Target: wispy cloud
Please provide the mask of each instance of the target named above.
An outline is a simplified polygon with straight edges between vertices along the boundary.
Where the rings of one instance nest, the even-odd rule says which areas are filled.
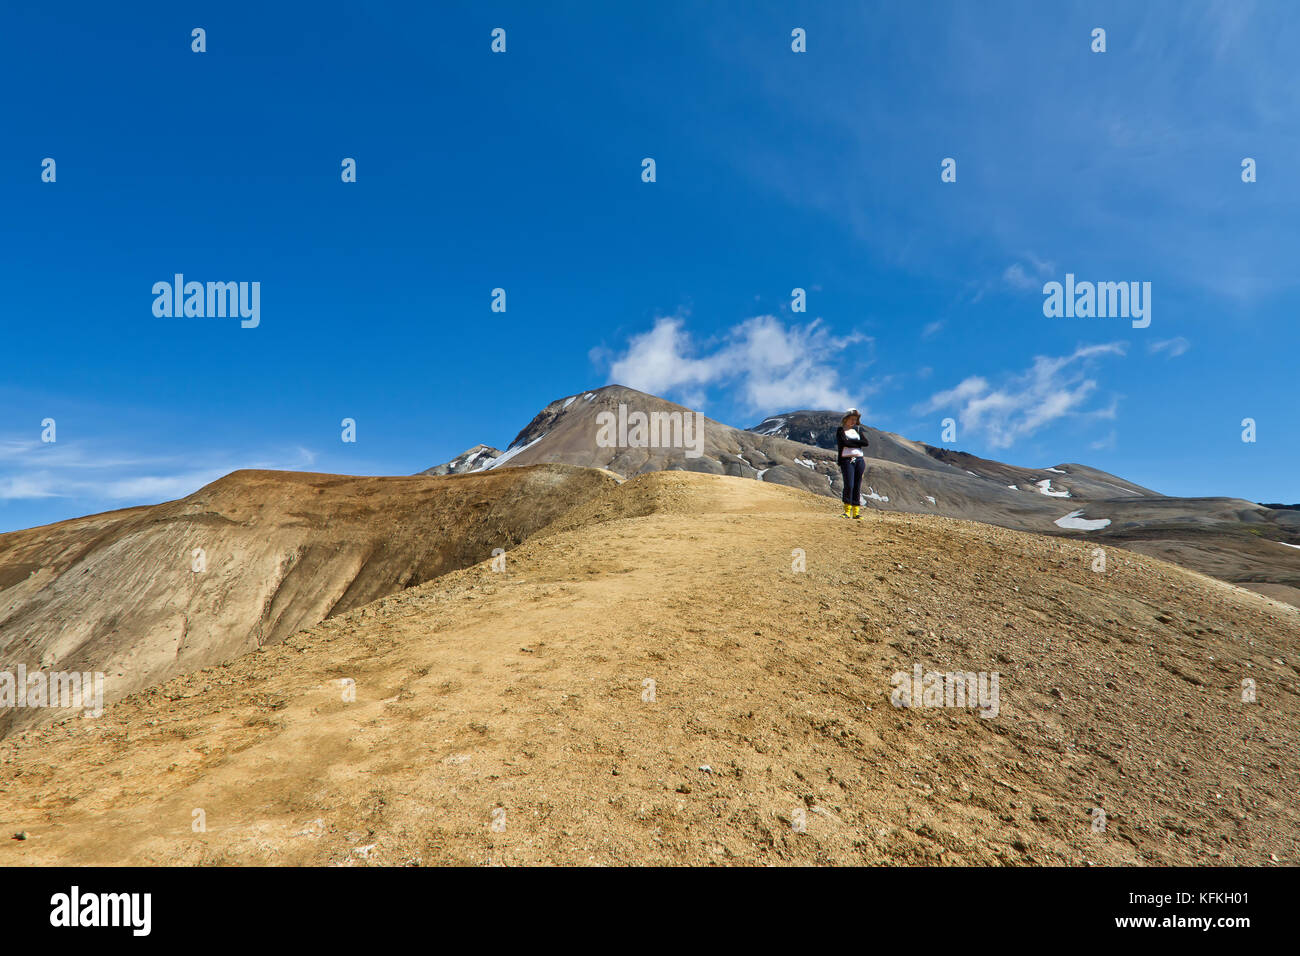
[[[1111,271],[1131,265],[1181,288],[1205,290],[1242,304],[1297,287],[1290,244],[1275,239],[1296,211],[1295,191],[1279,177],[1267,211],[1238,177],[1237,163],[1243,155],[1290,155],[1296,139],[1291,117],[1300,99],[1300,82],[1287,54],[1297,34],[1293,24],[1253,10],[1247,1],[1128,5],[1108,19],[1111,53],[1088,54],[1086,29],[1078,40],[1048,5],[1030,6],[1014,15],[957,3],[932,30],[916,31],[906,8],[863,11],[860,16],[893,42],[866,70],[887,77],[888,71],[924,55],[945,67],[915,81],[920,99],[872,96],[865,85],[818,98],[813,80],[776,71],[751,70],[787,124],[808,131],[766,146],[737,138],[734,162],[746,175],[801,208],[810,204],[861,239],[888,262],[926,275],[951,274],[952,261],[965,250],[1002,257],[1037,240],[1071,262]],[[875,183],[916,159],[890,131],[908,126],[937,144],[921,177],[927,189],[878,190]],[[1041,272],[1032,257],[998,269],[997,285],[1027,292]],[[939,187],[939,158],[954,153],[959,163],[959,180]],[[725,42],[766,63],[767,48],[753,49],[726,36]],[[1180,241],[1160,250],[1142,237],[1175,234]],[[1187,162],[1183,157],[1208,147],[1215,163]],[[919,236],[916,209],[924,209],[932,240]],[[837,150],[820,149],[825,129],[835,130]],[[1015,109],[991,110],[988,105],[998,97],[1012,98]]]
[[[1003,280],[1011,288],[1024,291],[1034,290],[1039,284],[1030,277],[1021,263],[1017,262],[1007,267],[1003,274]]]
[[[863,335],[834,336],[819,319],[804,325],[787,325],[775,316],[765,315],[744,320],[709,342],[698,345],[686,329],[684,317],[660,317],[649,331],[631,337],[625,350],[609,359],[598,351],[592,353],[596,361],[608,360],[610,381],[657,395],[678,397],[687,405],[703,405],[709,388],[727,385],[737,400],[751,411],[771,412],[801,408],[840,408],[860,402],[869,389],[841,384],[842,352],[871,341]],[[864,360],[849,361],[850,366]]]
[[[311,465],[317,456],[307,448],[297,447],[284,454],[255,459],[212,451],[187,455],[131,456],[105,452],[95,442],[59,442],[45,444],[38,441],[0,440],[0,500],[73,499],[116,506],[125,503],[148,503],[182,497],[239,468],[294,469]]]
[[[1026,253],[1023,261],[1015,261],[1004,270],[1002,280],[1008,286],[1018,291],[1040,291],[1044,281],[1056,271],[1054,263],[1039,258],[1032,253]]]
[[[997,387],[981,376],[968,377],[953,388],[936,393],[916,409],[921,415],[941,411],[955,415],[962,430],[968,435],[983,436],[992,448],[1006,448],[1067,416],[1086,416],[1094,418],[1114,418],[1118,406],[1114,400],[1107,406],[1087,408],[1097,389],[1097,383],[1087,372],[1103,357],[1125,355],[1125,344],[1119,342],[1077,348],[1071,355],[1056,357],[1038,356],[1026,372],[1007,376]]]
[[[1117,441],[1117,433],[1113,428],[1105,438],[1091,442],[1089,446],[1091,450],[1098,451],[1115,449]]]
[[[1187,352],[1191,346],[1190,340],[1180,336],[1169,339],[1154,342],[1148,347],[1148,351],[1153,354],[1165,353],[1171,358],[1180,356]]]

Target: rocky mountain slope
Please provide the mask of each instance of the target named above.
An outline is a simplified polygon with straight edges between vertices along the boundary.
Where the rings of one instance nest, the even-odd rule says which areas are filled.
[[[1173,498],[1086,465],[1067,463],[1045,468],[1024,468],[918,442],[866,426],[868,440],[864,503],[874,508],[967,519],[1037,533],[1080,538],[1154,554],[1300,606],[1300,547],[1300,510],[1273,508],[1234,498]],[[688,471],[748,478],[839,498],[842,485],[835,456],[834,437],[841,413],[805,410],[772,417],[746,431],[704,417],[700,447],[632,447],[630,442],[602,445],[601,417],[618,413],[693,416],[691,409],[615,384],[553,401],[519,432],[506,451],[490,460],[480,456],[471,471],[549,462],[604,468],[625,477],[656,471]]]
[[[461,474],[469,472],[482,470],[502,454],[500,450],[482,444],[478,444],[468,449],[448,462],[428,469],[419,474],[437,476],[452,474]]]
[[[304,473],[242,471],[231,474],[185,498],[151,507],[133,508],[0,536],[0,671],[103,671],[108,700],[282,640],[296,631],[438,575],[479,562],[498,548],[509,549],[615,480],[609,475],[561,466],[548,466],[515,475],[488,474],[457,478],[360,478]],[[50,718],[48,710],[0,708],[0,734]]]
[[[988,479],[1013,489],[1039,493],[1052,497],[1076,497],[1102,499],[1131,495],[1159,497],[1159,493],[1087,466],[1072,464],[1039,469],[1025,468],[981,458],[967,453],[909,440],[895,434],[864,426],[870,445],[867,452],[869,457],[919,468],[938,468],[946,473],[954,469],[969,476]],[[759,434],[780,436],[831,450],[836,450],[835,434],[841,422],[842,412],[804,410],[771,417],[749,430]]]
[[[29,838],[0,842],[0,864],[929,864],[1299,864],[1300,611],[1143,555],[1109,550],[1104,574],[1096,571],[1092,544],[930,516],[872,511],[859,523],[836,517],[820,497],[763,482],[689,473],[646,474],[620,485],[592,472],[598,492],[508,553],[502,571],[486,561],[334,616],[275,645],[126,697],[96,721],[78,720],[0,740],[0,826]],[[896,674],[924,670],[999,674],[996,715],[961,706],[895,707]],[[468,485],[481,477],[525,492],[557,472],[534,466],[423,482]]]

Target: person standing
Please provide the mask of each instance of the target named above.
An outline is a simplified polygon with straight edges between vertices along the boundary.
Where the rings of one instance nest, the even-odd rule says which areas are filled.
[[[843,482],[843,492],[844,518],[861,519],[860,501],[862,481],[865,469],[864,449],[869,444],[861,429],[859,411],[854,407],[846,412],[836,434],[839,461]]]

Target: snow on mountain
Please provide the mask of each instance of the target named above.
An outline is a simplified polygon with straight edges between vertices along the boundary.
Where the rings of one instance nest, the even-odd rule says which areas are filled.
[[[1069,462],[1046,468],[1025,468],[919,442],[863,425],[867,439],[863,502],[875,509],[933,514],[1051,535],[1086,535],[1109,544],[1159,556],[1205,573],[1288,599],[1300,591],[1300,548],[1276,549],[1269,541],[1300,535],[1300,510],[1275,509],[1234,498],[1172,498],[1089,466]],[[842,486],[834,442],[841,412],[803,410],[772,415],[750,429],[735,428],[658,397],[613,384],[549,402],[516,436],[504,453],[480,444],[428,474],[451,474],[553,463],[604,469],[626,478],[653,471],[692,471],[787,485],[838,500]],[[648,432],[672,437],[672,424],[680,441],[655,441],[629,429],[612,441],[609,422],[617,417],[626,424],[636,418],[658,421]],[[1071,498],[1077,509],[1062,517],[1056,500]],[[1099,512],[1107,518],[1085,517]]]
[[[1085,511],[1081,509],[1057,519],[1054,523],[1062,528],[1085,531],[1094,531],[1102,529],[1110,525],[1111,519],[1089,519],[1082,517]]]
[[[1042,494],[1050,497],[1067,498],[1072,496],[1069,491],[1054,491],[1051,486],[1051,479],[1043,479],[1035,483]]]
[[[522,444],[513,445],[506,452],[502,453],[491,462],[485,466],[485,470],[494,469],[510,461],[518,455],[526,451],[540,442],[546,437],[547,433],[544,433]]]
[[[499,450],[479,443],[447,462],[424,471],[420,474],[434,475],[459,474],[480,471],[490,467],[493,461],[502,454]]]

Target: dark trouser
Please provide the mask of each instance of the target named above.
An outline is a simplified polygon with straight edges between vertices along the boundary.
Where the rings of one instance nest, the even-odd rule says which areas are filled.
[[[843,503],[853,505],[860,504],[861,485],[865,469],[865,461],[863,457],[856,457],[840,458],[840,467],[843,480]]]

